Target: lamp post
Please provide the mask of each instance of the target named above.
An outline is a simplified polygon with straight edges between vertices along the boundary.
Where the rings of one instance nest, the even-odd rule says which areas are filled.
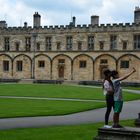
[[[33,41],[33,53],[32,66],[32,79],[35,79],[35,55],[36,47],[36,43],[37,33],[32,33]]]

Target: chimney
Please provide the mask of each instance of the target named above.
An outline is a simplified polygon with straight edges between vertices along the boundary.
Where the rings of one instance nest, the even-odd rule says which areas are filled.
[[[92,15],[91,18],[91,25],[95,26],[93,25],[99,25],[99,16],[95,15]]]
[[[35,14],[33,16],[33,27],[37,27],[41,26],[41,16],[37,13],[39,12],[35,12]]]
[[[0,21],[0,27],[3,28],[7,28],[7,24],[6,21]]]
[[[73,21],[71,22],[73,22],[73,26],[75,26],[76,22],[76,17],[73,17]]]
[[[134,16],[134,23],[140,23],[140,8],[139,7],[135,7]]]
[[[27,22],[24,22],[24,27],[27,28]]]

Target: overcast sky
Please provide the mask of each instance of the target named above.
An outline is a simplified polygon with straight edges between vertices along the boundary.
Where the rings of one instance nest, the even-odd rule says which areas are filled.
[[[76,17],[76,24],[90,24],[90,19],[91,15],[98,15],[100,18],[99,22],[101,23],[99,24],[114,23],[125,23],[130,22],[131,24],[134,20],[134,12],[135,6],[140,6],[140,0],[0,0],[0,5],[1,9],[0,14],[0,20],[6,20],[8,26],[23,26],[23,25],[25,21],[27,22],[29,26],[33,26],[33,15],[36,11],[37,12],[41,15],[41,25],[43,26],[56,25],[68,25],[71,20],[71,17],[74,16]]]

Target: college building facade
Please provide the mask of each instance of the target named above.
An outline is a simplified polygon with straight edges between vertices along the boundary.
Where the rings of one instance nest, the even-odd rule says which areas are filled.
[[[7,27],[6,21],[0,21],[0,79],[28,79],[51,80],[60,80],[90,81],[92,80],[99,81],[103,79],[103,71],[108,68],[114,70],[114,69],[118,71],[120,75],[123,75],[130,71],[134,66],[137,72],[127,79],[126,81],[131,82],[140,82],[140,8],[136,6],[134,13],[134,23],[105,24],[107,25],[101,24],[99,26],[99,16],[91,16],[91,23],[88,25],[76,25],[76,18],[74,17],[72,18],[72,22],[65,26],[62,25],[58,26],[41,26],[41,17],[37,11],[33,16],[33,27],[28,26],[26,22],[25,22],[23,27]]]

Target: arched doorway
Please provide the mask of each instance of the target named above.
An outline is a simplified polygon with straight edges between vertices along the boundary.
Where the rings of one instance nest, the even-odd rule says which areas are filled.
[[[64,66],[62,65],[60,65],[58,69],[58,76],[60,79],[64,79]]]

